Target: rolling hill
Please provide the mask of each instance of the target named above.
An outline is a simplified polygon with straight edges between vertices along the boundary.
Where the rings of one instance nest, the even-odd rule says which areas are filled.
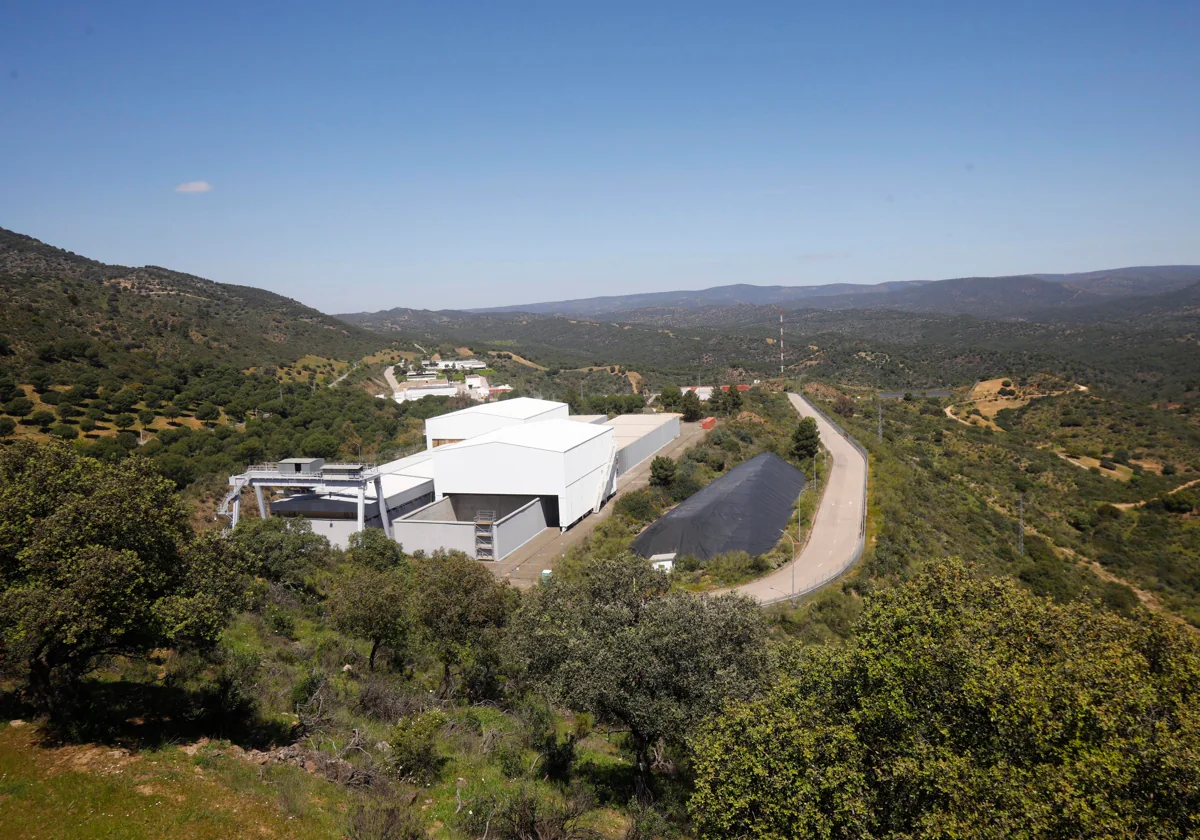
[[[221,362],[246,367],[293,362],[306,354],[354,360],[386,344],[378,334],[340,321],[281,295],[251,287],[225,284],[155,266],[129,267],[105,264],[44,243],[28,236],[0,228],[0,289],[5,297],[0,307],[0,333],[5,337],[10,366],[21,367],[52,360],[65,354],[126,365],[132,362],[150,366],[173,362]]]
[[[1026,318],[1101,303],[1116,297],[1170,292],[1200,281],[1200,266],[1127,267],[1079,274],[1057,274],[959,278],[935,281],[890,282],[873,285],[833,284],[822,286],[759,286],[740,284],[705,289],[589,298],[471,310],[482,313],[512,313],[555,314],[585,317],[614,317],[635,310],[652,309],[658,312],[725,306],[780,306],[784,308],[851,309],[894,309],[911,312],[965,314],[991,318]]]

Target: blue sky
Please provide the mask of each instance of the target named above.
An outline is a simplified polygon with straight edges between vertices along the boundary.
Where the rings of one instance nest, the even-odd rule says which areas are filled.
[[[981,3],[623,2],[234,3],[0,2],[0,225],[107,262],[162,265],[215,279],[272,289],[332,313],[406,306],[454,308],[737,283],[808,284],[1087,270],[1128,265],[1200,262],[1200,3]]]

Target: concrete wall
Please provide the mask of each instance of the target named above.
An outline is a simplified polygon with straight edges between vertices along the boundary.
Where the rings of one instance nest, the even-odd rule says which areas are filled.
[[[343,550],[347,549],[350,537],[358,530],[356,519],[330,519],[305,517],[311,525],[314,534],[327,538],[332,545]],[[377,516],[373,523],[369,523],[367,527],[381,528],[380,521]]]
[[[445,501],[450,502],[454,513],[454,518],[460,521],[473,521],[477,513],[482,510],[493,511],[497,521],[506,517],[526,506],[537,497],[525,495],[497,495],[460,494],[446,497]]]
[[[636,440],[625,445],[619,452],[617,469],[618,475],[622,475],[652,456],[680,435],[679,418],[673,416],[660,425],[647,427],[646,434]]]
[[[546,506],[537,498],[531,500],[525,505],[496,524],[494,531],[495,554],[497,560],[502,559],[516,549],[535,537],[548,527]]]
[[[448,500],[443,499],[417,511],[405,518],[393,520],[393,537],[409,555],[421,549],[428,555],[439,549],[464,551],[469,557],[475,557],[474,522],[453,522],[453,510]]]

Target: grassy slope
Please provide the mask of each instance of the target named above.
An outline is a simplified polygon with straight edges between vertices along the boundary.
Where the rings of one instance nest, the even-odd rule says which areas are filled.
[[[291,767],[260,768],[227,754],[230,745],[217,742],[190,753],[174,745],[132,753],[122,749],[96,745],[53,746],[42,743],[36,726],[0,725],[0,823],[5,837],[14,840],[41,838],[144,838],[183,837],[218,840],[234,837],[339,838],[348,796],[344,790]]]

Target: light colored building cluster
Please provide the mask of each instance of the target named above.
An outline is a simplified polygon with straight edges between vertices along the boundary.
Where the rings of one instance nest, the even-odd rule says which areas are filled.
[[[499,560],[550,527],[564,530],[599,509],[615,493],[619,477],[652,456],[680,434],[679,414],[625,415],[610,419],[603,415],[570,416],[567,404],[526,397],[481,404],[426,420],[426,450],[379,466],[326,464],[318,459],[292,459],[254,469],[230,478],[231,490],[225,505],[236,525],[242,487],[255,487],[262,516],[268,515],[263,488],[278,488],[291,494],[270,505],[269,515],[301,516],[311,521],[314,530],[343,548],[354,531],[378,526],[411,552],[456,549],[482,560]]]

